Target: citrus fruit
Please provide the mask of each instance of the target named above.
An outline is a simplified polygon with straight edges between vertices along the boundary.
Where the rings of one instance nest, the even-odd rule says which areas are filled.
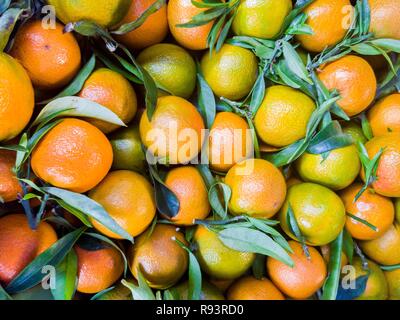
[[[325,245],[335,240],[344,227],[345,221],[345,208],[340,198],[331,190],[323,186],[312,183],[301,183],[293,186],[289,188],[286,200],[280,212],[280,216],[281,226],[287,235],[296,240],[296,236],[292,233],[287,216],[289,205],[297,222],[301,233],[305,238],[308,244],[316,246]]]
[[[0,52],[0,92],[2,97],[0,100],[0,141],[10,140],[16,137],[23,130],[30,120],[33,113],[34,105],[34,93],[31,81],[27,73],[17,60],[4,53]]]
[[[184,164],[196,157],[200,151],[204,140],[204,122],[196,107],[186,100],[182,98],[174,96],[167,96],[158,98],[157,106],[150,122],[147,113],[143,113],[140,123],[140,131],[141,139],[145,147],[154,155],[161,158],[165,158],[170,164],[175,164],[179,163]]]
[[[147,17],[147,18],[142,25],[130,32],[123,35],[118,36],[117,39],[129,48],[132,49],[141,49],[161,42],[166,36],[168,32],[167,10],[167,6],[165,3],[159,10]],[[155,0],[135,0],[131,2],[129,10],[121,22],[121,25],[124,24],[133,22],[137,20],[149,7],[155,3]]]
[[[90,191],[88,196],[103,206],[104,208],[115,221],[134,238],[144,232],[151,223],[156,213],[156,207],[154,197],[154,191],[152,185],[141,175],[132,171],[123,170],[111,172],[105,177],[100,184]],[[102,233],[111,238],[122,239],[122,238],[95,220],[91,219],[93,226]]]
[[[203,220],[209,215],[211,208],[208,199],[208,191],[205,183],[199,171],[195,167],[187,166],[176,168],[168,172],[165,181],[166,186],[175,194],[179,201],[179,210],[176,216],[169,219],[173,222],[178,225],[188,226],[193,225],[195,220]]]
[[[201,61],[201,69],[207,82],[210,86],[213,92],[219,97],[224,97],[233,100],[238,100],[246,96],[251,90],[257,78],[258,69],[257,60],[254,54],[249,50],[236,46],[225,43],[218,52],[214,51],[211,53],[205,53]]]
[[[397,94],[392,94],[382,99],[369,110],[368,117],[369,122],[374,136],[379,136],[384,135],[391,132],[396,132],[400,133],[400,93],[395,93]]]
[[[396,270],[390,271],[386,271],[384,272],[388,286],[389,290],[389,299],[392,300],[400,300],[400,268]]]
[[[261,279],[257,279],[252,276],[245,276],[235,281],[230,287],[227,293],[227,299],[230,300],[286,300],[282,294],[271,281],[265,278]]]
[[[325,245],[320,247],[322,256],[328,267],[329,265],[331,252],[330,245]],[[344,252],[342,252],[341,257],[341,270],[348,263],[348,259]]]
[[[4,285],[8,284],[31,262],[38,256],[54,244],[57,240],[57,236],[53,228],[48,223],[43,222],[38,226],[37,230],[32,230],[29,225],[27,219],[24,214],[12,214],[0,218],[0,283]]]
[[[11,202],[17,200],[18,194],[22,194],[22,189],[13,170],[15,164],[16,158],[16,152],[5,150],[0,150],[0,196],[1,202]]]
[[[254,261],[255,257],[255,253],[242,252],[232,249],[224,245],[222,241],[219,239],[218,234],[208,229],[207,227],[199,225],[196,229],[193,239],[196,246],[195,254],[201,267],[204,272],[213,278],[226,280],[235,279],[241,276],[250,268]]]
[[[391,200],[387,198],[375,193],[372,189],[368,189],[355,201],[357,195],[363,186],[357,183],[342,191],[341,196],[346,208],[346,212],[373,225],[377,230],[375,231],[368,226],[361,222],[356,220],[350,216],[347,216],[346,221],[346,228],[353,238],[363,240],[370,240],[378,238],[384,234],[392,225],[394,221],[394,217],[395,213],[393,204]]]
[[[284,202],[286,194],[286,185],[284,177],[280,171],[271,163],[265,160],[257,159],[250,159],[241,162],[232,167],[228,172],[225,178],[225,183],[231,188],[232,194],[229,204],[229,210],[234,215],[240,215],[244,214],[256,217],[270,218],[278,212]]]
[[[50,130],[40,141],[32,153],[31,165],[36,176],[56,187],[67,189],[76,192],[83,193],[95,187],[106,175],[111,167],[113,158],[111,145],[104,134],[98,129],[92,125],[84,121],[71,118],[65,119]]]
[[[86,81],[79,95],[81,97],[95,102],[109,109],[113,112],[127,125],[135,116],[137,109],[137,98],[134,90],[128,80],[118,73],[110,69],[104,68],[100,68],[92,73]],[[118,129],[118,126],[99,120],[92,119],[87,120],[105,133],[109,133]]]
[[[304,181],[317,183],[334,190],[340,190],[349,186],[357,177],[361,169],[361,165],[358,156],[358,152],[356,146],[354,145],[344,147],[329,151],[327,157],[320,154],[311,154],[306,152],[300,157],[296,163],[297,170],[300,176]]]
[[[103,294],[99,295],[101,296],[96,299],[101,301],[106,300],[115,300],[119,301],[126,300],[133,300],[132,297],[132,293],[130,289],[125,286],[121,283],[119,283],[112,289]]]
[[[358,114],[366,109],[372,102],[375,97],[377,86],[377,82],[376,77],[372,68],[365,60],[357,56],[347,55],[323,67],[321,72],[318,74],[320,79],[329,90],[337,90],[341,97],[337,103],[343,110],[350,117]]]
[[[246,36],[267,39],[271,39],[278,35],[282,28],[286,17],[292,9],[292,2],[289,0],[259,0],[253,1],[249,0],[245,0],[240,3],[237,9],[235,17],[232,24],[232,29],[235,34],[241,36]]]
[[[293,252],[289,254],[294,263],[294,267],[290,267],[279,261],[270,257],[267,258],[267,270],[270,277],[273,282],[283,293],[292,298],[297,299],[305,299],[311,296],[323,286],[327,273],[327,269],[324,260],[318,251],[312,247],[308,247],[310,257],[306,256],[301,245],[294,241],[290,241],[289,244]]]
[[[296,37],[304,49],[313,52],[321,52],[326,48],[337,44],[344,38],[349,28],[352,17],[352,7],[349,0],[338,0],[334,1],[330,0],[316,0],[305,8],[304,12],[307,16],[306,24],[310,26],[314,34],[302,34]]]
[[[203,280],[202,282],[202,286],[200,296],[200,300],[225,300],[225,299],[222,293],[213,285],[208,282]],[[171,288],[170,291],[177,299],[178,300],[190,300],[189,293],[189,283],[190,282],[186,281]]]
[[[135,278],[138,279],[138,271],[140,270],[150,287],[158,289],[166,289],[176,284],[187,270],[188,264],[188,252],[180,246],[175,240],[176,239],[187,245],[184,235],[173,226],[167,225],[157,224],[149,236],[147,231],[137,238],[132,246],[129,250],[129,254],[128,259],[130,268]]]
[[[370,31],[374,34],[375,38],[388,38],[400,40],[400,31],[398,23],[400,18],[400,3],[396,0],[368,0],[369,3],[371,15]]]
[[[352,138],[354,144],[357,145],[358,142],[365,144],[368,140],[365,136],[362,129],[358,124],[353,121],[349,121],[351,122],[346,122],[341,124],[343,132],[348,135]]]
[[[277,85],[268,88],[263,101],[255,117],[254,122],[257,133],[261,140],[272,146],[279,147],[283,147],[293,143],[305,137],[308,122],[313,112],[316,108],[314,101],[302,92],[286,86]]]
[[[188,99],[192,94],[196,85],[196,65],[190,54],[184,49],[176,45],[167,43],[163,43],[161,44],[156,44],[143,50],[137,57],[137,61],[143,68],[149,72],[160,88],[164,89],[172,95]]]
[[[34,20],[23,25],[18,31],[16,35],[14,44],[10,54],[20,62],[25,68],[34,86],[43,90],[48,90],[57,89],[66,85],[72,80],[79,70],[81,62],[81,54],[79,46],[73,34],[63,32],[64,25],[56,23],[54,28],[43,28],[41,20]]]

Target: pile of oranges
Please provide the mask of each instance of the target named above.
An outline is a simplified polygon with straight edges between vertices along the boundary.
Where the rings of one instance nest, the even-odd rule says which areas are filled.
[[[334,299],[400,300],[400,1],[396,0],[224,0],[75,0],[51,0],[43,1],[8,1],[0,5],[0,299],[127,300],[234,300]]]

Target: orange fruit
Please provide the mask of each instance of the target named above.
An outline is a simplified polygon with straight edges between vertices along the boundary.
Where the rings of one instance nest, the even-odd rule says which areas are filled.
[[[341,97],[337,103],[347,115],[351,117],[358,114],[366,109],[371,104],[375,97],[377,86],[377,82],[376,77],[372,68],[367,61],[357,56],[347,55],[323,67],[319,74],[319,78],[327,88],[327,89],[332,90],[336,89],[339,93]]]
[[[227,293],[227,299],[230,300],[286,300],[282,294],[270,280],[264,278],[262,279],[257,279],[252,276],[246,276],[236,280],[233,284],[229,289]]]
[[[368,140],[365,136],[362,129],[360,125],[359,125],[353,121],[348,122],[347,120],[346,122],[342,123],[341,124],[344,133],[348,135],[352,138],[354,145],[355,143],[356,146],[357,142],[362,142],[360,143],[365,144]]]
[[[100,68],[92,73],[86,81],[79,95],[81,97],[95,102],[109,109],[113,112],[127,125],[135,116],[137,109],[137,98],[134,90],[128,80],[118,73],[112,70],[105,68]],[[99,120],[92,119],[87,120],[105,133],[109,133],[118,129],[118,126]]]
[[[49,131],[40,141],[32,153],[31,165],[36,176],[56,187],[67,189],[75,192],[84,193],[96,186],[106,175],[111,167],[113,158],[111,145],[104,134],[98,129],[92,125],[84,121],[70,118],[71,119],[65,119]]]
[[[398,270],[384,272],[388,286],[389,290],[389,299],[392,300],[400,300],[400,269],[396,269]]]
[[[48,223],[44,222],[40,223],[37,230],[30,229],[27,219],[24,214],[12,214],[0,218],[0,283],[4,285],[8,284],[30,263],[38,256],[54,244],[57,240],[57,236],[54,230]]]
[[[152,186],[145,177],[135,172],[122,170],[111,172],[105,177],[100,184],[90,191],[88,196],[103,206],[104,208],[115,221],[134,238],[144,232],[151,223],[156,214],[156,206],[154,198],[154,191]],[[100,223],[93,219],[91,219],[93,226],[106,236],[117,239],[123,238],[111,231]]]
[[[379,136],[387,134],[387,133],[396,132],[400,133],[400,93],[396,93],[388,96],[382,99],[369,110],[368,117],[369,122],[374,136]]]
[[[209,138],[208,153],[210,165],[211,168],[219,172],[227,172],[232,166],[241,161],[252,156],[253,150],[253,143],[251,133],[247,122],[239,116],[231,112],[221,112],[216,115],[213,125],[210,130]]]
[[[216,279],[210,278],[209,280],[211,284],[212,284],[216,287],[222,292],[226,292],[228,288],[232,285],[235,280],[236,279],[230,279],[226,280],[222,279]]]
[[[384,234],[393,224],[395,215],[394,206],[391,200],[376,193],[370,188],[366,190],[358,200],[354,202],[356,196],[363,187],[361,184],[356,183],[346,189],[341,193],[341,197],[345,205],[346,212],[368,222],[377,228],[377,231],[374,230],[349,216],[346,219],[346,228],[353,238],[364,240],[372,240],[378,238]]]
[[[371,17],[370,32],[374,33],[375,38],[390,38],[400,40],[400,30],[399,26],[400,16],[400,3],[396,0],[368,0],[369,4],[371,13]]]
[[[251,90],[257,78],[258,68],[258,63],[255,55],[250,50],[228,44],[224,44],[218,52],[214,51],[212,53],[206,52],[201,61],[201,69],[204,75],[204,77],[214,93],[219,97],[224,97],[233,100],[238,100],[246,96]]]
[[[202,287],[200,295],[200,300],[225,300],[224,296],[223,295],[219,290],[218,288],[208,282],[204,280],[202,282]],[[189,283],[190,282],[186,281],[170,289],[174,296],[177,296],[178,300],[189,300]]]
[[[195,167],[187,166],[176,168],[168,172],[165,181],[166,186],[177,196],[180,206],[179,210],[176,216],[170,219],[173,222],[178,225],[188,226],[193,225],[195,220],[203,220],[209,215],[211,208],[208,199],[208,191],[205,183],[199,171]]]
[[[193,17],[203,12],[208,9],[195,7],[190,0],[170,0],[168,3],[168,22],[171,33],[177,42],[188,49],[193,50],[202,50],[208,48],[207,39],[213,25],[213,21],[203,25],[191,28],[178,27],[177,25],[187,23],[191,21]],[[202,0],[198,2],[203,2]]]
[[[2,98],[0,100],[0,141],[10,140],[18,136],[28,123],[33,113],[34,107],[34,93],[31,81],[27,73],[17,60],[4,53],[0,52],[0,90]]]
[[[385,150],[380,158],[377,173],[377,180],[372,185],[373,189],[379,194],[389,197],[400,197],[400,133],[392,133],[382,136],[376,137],[371,140],[365,145],[370,158],[371,160],[381,149]],[[362,179],[365,179],[365,174],[363,169],[361,175]]]
[[[156,109],[150,122],[146,111],[142,116],[140,123],[140,133],[143,144],[151,153],[157,157],[164,158],[171,164],[175,164],[179,163],[184,164],[195,158],[199,153],[203,144],[204,134],[203,130],[205,129],[204,122],[196,107],[186,100],[182,98],[174,96],[165,96],[158,99]]]
[[[144,277],[147,281],[150,287],[158,289],[166,289],[176,284],[187,270],[188,266],[188,252],[180,246],[175,240],[176,239],[187,245],[184,235],[175,227],[170,225],[157,224],[150,236],[147,231],[137,238],[129,250],[128,260],[131,271],[135,278],[138,279],[138,272],[139,268]]]
[[[133,50],[136,49],[142,49],[161,42],[166,36],[168,32],[167,9],[167,5],[163,5],[159,10],[149,16],[141,26],[130,32],[117,37],[117,39],[129,48]],[[154,0],[131,0],[130,7],[126,15],[121,21],[121,25],[135,21],[156,1]]]
[[[240,162],[231,168],[225,178],[225,183],[231,188],[232,194],[229,204],[229,210],[235,216],[244,214],[256,217],[270,218],[278,212],[284,202],[286,194],[286,184],[283,174],[273,164],[265,160],[259,159],[251,159]]]
[[[316,0],[307,7],[304,11],[307,16],[306,24],[310,26],[313,31],[313,35],[298,35],[297,39],[305,50],[313,52],[321,52],[327,47],[335,45],[341,41],[345,36],[349,28],[352,17],[352,8],[350,0]]]
[[[18,194],[22,194],[22,188],[19,183],[13,169],[16,159],[16,152],[5,150],[0,150],[0,196],[1,202],[11,202],[17,200]]]
[[[57,89],[66,85],[72,80],[80,69],[81,61],[81,54],[79,46],[73,34],[74,33],[63,33],[64,25],[56,23],[54,28],[43,28],[41,20],[34,20],[23,25],[16,34],[15,41],[10,54],[20,62],[25,68],[35,87],[44,90],[50,90]]]
[[[294,252],[289,254],[295,264],[293,268],[275,259],[268,257],[267,262],[267,271],[275,285],[285,294],[294,299],[305,299],[311,296],[322,287],[327,275],[327,269],[324,260],[320,254],[314,247],[308,247],[310,258],[306,256],[301,245],[293,240],[288,243]]]

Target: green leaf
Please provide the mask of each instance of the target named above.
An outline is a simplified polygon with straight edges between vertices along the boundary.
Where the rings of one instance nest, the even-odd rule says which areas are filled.
[[[365,292],[367,284],[369,278],[369,274],[363,276],[361,276],[356,279],[355,284],[355,288],[343,288],[340,284],[336,298],[336,300],[353,300],[359,297]]]
[[[198,100],[199,110],[206,124],[206,128],[210,129],[214,122],[216,114],[216,107],[215,98],[213,93],[210,87],[206,81],[200,73],[197,74],[198,84]]]
[[[68,204],[64,201],[60,199],[55,199],[56,203],[61,207],[73,215],[77,218],[86,226],[90,228],[93,227],[89,219],[85,213],[75,208]]]
[[[356,9],[358,10],[359,16],[359,20],[358,22],[360,26],[360,33],[361,35],[368,34],[370,28],[371,16],[370,7],[368,1],[369,0],[360,0],[362,1],[358,1],[356,5]]]
[[[11,296],[7,293],[1,285],[0,283],[0,301],[8,300],[12,300]]]
[[[74,250],[71,250],[66,256],[62,262],[56,267],[56,279],[55,288],[50,289],[55,300],[71,300],[75,293],[77,285],[77,275],[78,263],[77,256]]]
[[[354,215],[350,213],[347,213],[348,216],[352,219],[363,224],[371,229],[376,232],[378,232],[378,228],[367,221]]]
[[[213,53],[213,51],[219,35],[220,34],[222,29],[223,29],[224,24],[227,14],[225,13],[213,23],[213,25],[208,35],[207,39],[207,43],[209,50],[210,57]]]
[[[93,301],[98,300],[104,295],[105,295],[116,288],[114,287],[116,286],[112,286],[112,287],[106,289],[99,292],[93,296],[92,296],[90,300]]]
[[[368,140],[370,140],[373,138],[373,134],[372,129],[369,122],[367,117],[365,113],[362,113],[360,116],[362,129],[363,133]]]
[[[276,167],[282,167],[291,163],[298,159],[306,150],[308,146],[307,140],[303,139],[298,141],[276,153],[270,154],[265,155],[264,158],[269,161],[273,163]]]
[[[367,43],[361,43],[351,46],[351,49],[356,52],[362,55],[379,55],[382,53],[379,50]]]
[[[306,68],[303,63],[300,57],[296,51],[291,44],[286,41],[282,42],[283,55],[286,60],[287,65],[290,70],[297,76],[301,79],[310,84],[314,84],[313,83],[308,73]]]
[[[257,254],[253,264],[252,266],[252,270],[253,276],[257,279],[261,280],[262,279],[266,276],[266,256],[258,254]]]
[[[229,186],[224,183],[220,182],[215,182],[209,189],[208,196],[210,204],[215,213],[223,220],[227,218],[228,214],[228,207],[232,194],[232,192]],[[220,192],[218,191],[222,191],[222,193],[224,201],[224,207],[221,203],[220,196]]]
[[[311,258],[306,242],[306,239],[303,234],[302,234],[296,218],[293,210],[290,203],[288,205],[288,209],[286,215],[286,217],[287,223],[292,234],[296,235],[295,236],[301,244],[304,252],[307,257],[307,258]]]
[[[156,300],[156,298],[153,292],[149,286],[148,286],[147,282],[142,273],[141,270],[138,270],[138,286],[135,285],[125,280],[122,280],[121,283],[125,286],[131,290],[134,301],[135,300],[145,301]]]
[[[392,271],[399,270],[400,268],[400,264],[396,264],[398,265],[382,266],[379,267],[384,271]]]
[[[11,2],[11,0],[3,0],[2,4],[1,2],[0,5],[0,15],[4,13],[9,7]]]
[[[214,7],[200,13],[192,17],[192,18],[189,22],[181,24],[177,24],[176,27],[185,28],[191,28],[204,25],[225,14],[227,10],[227,5],[229,5],[228,3],[224,6],[218,7]]]
[[[233,21],[236,16],[236,12],[238,11],[235,11],[233,15],[230,18],[225,24],[220,33],[218,37],[218,40],[216,44],[215,49],[217,52],[221,49],[228,35],[232,25]]]
[[[260,106],[264,99],[265,95],[265,90],[266,86],[265,81],[264,74],[263,72],[259,72],[259,74],[252,91],[251,99],[249,109],[250,113],[251,112],[253,119],[256,114]]]
[[[348,229],[344,229],[343,244],[343,250],[345,254],[348,259],[350,264],[354,263],[353,262],[354,250],[354,242],[352,238],[350,233],[346,230]]]
[[[10,37],[11,33],[12,33],[16,23],[20,17],[24,10],[20,8],[11,8],[6,11],[5,11],[3,15],[0,16],[0,52],[2,52],[6,47]]]

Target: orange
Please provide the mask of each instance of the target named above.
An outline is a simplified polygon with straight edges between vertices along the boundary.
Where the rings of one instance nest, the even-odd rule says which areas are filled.
[[[207,227],[199,225],[196,229],[193,239],[194,243],[196,246],[195,254],[203,272],[215,279],[224,280],[229,280],[238,278],[244,274],[253,264],[255,257],[255,253],[242,252],[232,249],[224,245],[222,241],[219,238],[217,233],[208,229]]]
[[[289,244],[293,251],[293,253],[289,254],[294,263],[294,268],[288,266],[281,262],[270,257],[267,260],[267,271],[275,285],[285,294],[294,299],[305,299],[311,296],[323,286],[327,273],[327,269],[324,261],[322,257],[316,249],[312,247],[308,247],[310,258],[306,256],[301,245],[294,241],[290,241]]]
[[[34,107],[34,93],[31,81],[27,73],[17,60],[4,53],[0,52],[0,94],[2,98],[0,100],[0,141],[10,140],[18,136],[28,123],[33,113]]]
[[[262,279],[257,279],[252,276],[246,276],[236,280],[233,284],[229,289],[227,293],[227,299],[230,300],[286,300],[282,294],[270,280],[264,278]]]
[[[56,23],[54,28],[43,28],[41,20],[35,20],[24,25],[18,30],[13,47],[10,53],[13,57],[20,61],[27,71],[31,79],[34,86],[43,90],[50,90],[57,89],[66,85],[72,80],[79,70],[81,63],[81,54],[79,46],[73,34],[74,33],[63,33],[64,25]]]
[[[201,61],[201,69],[207,82],[210,86],[213,92],[219,97],[224,97],[233,100],[238,100],[246,96],[251,90],[257,78],[258,68],[258,63],[255,55],[250,50],[228,44],[224,44],[218,52],[214,51],[212,53],[206,52]]]
[[[225,179],[225,183],[231,188],[232,194],[229,204],[229,210],[235,216],[244,214],[256,217],[270,218],[278,212],[284,202],[286,195],[286,184],[283,174],[273,164],[265,160],[259,159],[250,159],[239,163],[230,169]]]
[[[285,233],[293,239],[298,240],[292,232],[287,219],[287,215],[289,204],[292,209],[295,218],[299,227],[300,231],[305,238],[308,244],[315,246],[325,245],[335,240],[342,230],[345,223],[345,210],[344,205],[340,198],[334,192],[327,188],[313,183],[303,183],[294,185],[289,188],[287,197],[285,203],[280,212],[280,216],[281,226]]]
[[[384,272],[389,289],[389,299],[392,300],[400,300],[400,269],[396,269],[398,270]]]
[[[346,219],[346,228],[353,238],[364,240],[372,240],[380,237],[391,227],[394,221],[394,214],[395,216],[394,206],[391,200],[377,194],[370,188],[366,190],[358,200],[354,202],[356,196],[362,188],[361,184],[356,183],[346,189],[340,194],[346,208],[346,212],[368,222],[377,228],[377,232],[362,223],[348,216]]]
[[[16,158],[16,152],[5,150],[0,150],[0,196],[1,202],[11,202],[17,200],[18,194],[22,194],[22,189],[13,170],[15,164]]]
[[[230,279],[226,280],[222,279],[216,279],[210,278],[209,280],[211,284],[212,284],[216,287],[222,292],[226,292],[228,288],[232,285],[235,280],[236,279]]]
[[[396,93],[388,96],[382,99],[369,110],[368,117],[369,122],[374,136],[379,136],[384,135],[391,132],[396,132],[400,133],[400,93]]]
[[[35,231],[30,229],[27,219],[24,214],[12,214],[0,218],[0,283],[6,285],[12,281],[22,270],[38,256],[54,244],[57,240],[57,236],[53,228],[47,222],[42,222]]]
[[[117,249],[106,244],[100,246],[100,248],[86,248],[79,244],[74,246],[74,249],[77,255],[78,265],[78,278],[77,291],[82,293],[91,294],[97,293],[111,287],[121,276],[124,270],[124,263],[121,254]]]
[[[391,133],[383,136],[375,137],[365,145],[371,160],[381,149],[385,150],[380,158],[377,173],[377,180],[372,185],[373,189],[379,194],[389,197],[400,197],[400,133]],[[365,174],[363,169],[360,176],[365,180]]]
[[[204,280],[202,282],[202,287],[200,295],[200,300],[225,300],[225,299],[222,293],[215,286]],[[189,285],[188,281],[186,281],[170,289],[170,290],[173,294],[177,296],[178,300],[189,300]]]
[[[157,11],[149,16],[141,26],[126,34],[117,37],[117,39],[129,48],[133,50],[136,49],[141,49],[161,42],[166,36],[168,32],[167,9],[167,5],[164,5]],[[121,25],[135,21],[156,1],[154,0],[131,0],[131,4],[126,16],[121,20]]]
[[[330,252],[330,247],[329,245],[325,245],[320,247],[321,251],[321,253],[327,265],[328,266],[329,266],[331,251]],[[344,252],[342,252],[341,257],[341,270],[348,263],[348,259]]]
[[[151,153],[157,157],[163,158],[171,164],[175,164],[179,163],[183,164],[187,163],[198,155],[201,149],[204,138],[204,122],[196,107],[186,100],[182,98],[174,96],[165,96],[158,99],[156,109],[150,122],[146,111],[142,116],[140,123],[140,133],[143,144]]]
[[[399,26],[400,16],[400,3],[396,0],[368,0],[369,4],[371,13],[371,17],[370,32],[374,33],[375,38],[390,38],[400,40],[400,30]]]
[[[156,212],[156,206],[154,198],[154,191],[152,186],[145,177],[135,172],[122,170],[109,173],[100,184],[90,191],[88,196],[103,206],[104,208],[115,221],[134,238],[144,232],[151,223],[155,216]],[[123,239],[95,220],[91,219],[93,226],[105,235],[112,238],[119,239]]]
[[[362,129],[360,125],[353,121],[347,122],[347,121],[343,123],[341,123],[341,125],[344,133],[348,135],[352,138],[354,145],[355,143],[356,146],[357,142],[362,142],[360,143],[365,144],[368,140],[365,136]]]
[[[304,11],[307,16],[306,24],[310,26],[313,31],[313,35],[298,35],[297,39],[306,50],[313,52],[321,52],[327,47],[335,45],[341,41],[345,36],[349,28],[352,17],[352,8],[350,0],[316,0],[307,7]]]
[[[396,223],[390,226],[388,230],[379,238],[373,240],[360,242],[360,245],[364,253],[372,259],[377,262],[384,265],[391,265],[400,264],[400,250],[398,250],[400,243],[400,225]]]
[[[200,173],[195,167],[187,166],[173,169],[166,175],[165,183],[170,190],[177,196],[180,205],[179,210],[176,216],[170,219],[173,222],[178,225],[188,226],[193,225],[195,220],[204,220],[209,215],[211,208],[208,199],[208,191],[204,181]]]
[[[134,90],[128,80],[118,73],[112,70],[104,68],[100,68],[91,74],[91,75],[86,81],[79,95],[81,97],[95,102],[106,107],[116,114],[125,124],[128,124],[135,116],[137,109],[137,98]],[[118,126],[99,120],[92,119],[87,120],[105,133],[109,133],[118,129]]]
[[[237,8],[235,19],[233,20],[232,29],[235,34],[241,36],[247,36],[267,39],[271,39],[278,35],[281,30],[286,17],[292,9],[292,0],[258,0],[254,1],[248,0],[243,0]]]
[[[358,114],[366,109],[371,104],[375,97],[377,86],[377,82],[376,77],[372,68],[367,61],[357,56],[347,55],[325,66],[319,74],[320,79],[329,90],[337,90],[341,97],[338,101],[338,104],[347,115],[351,117]]]
[[[32,168],[37,177],[51,184],[56,187],[67,189],[75,192],[84,193],[96,186],[106,175],[111,167],[113,158],[111,145],[104,134],[98,129],[92,125],[84,121],[70,118],[71,119],[65,119],[49,131],[34,149],[31,162]]]
[[[180,27],[176,25],[187,23],[191,21],[193,17],[203,12],[208,9],[202,8],[198,8],[192,4],[191,0],[170,0],[168,3],[168,18],[169,28],[176,41],[181,45],[191,50],[202,50],[208,48],[207,39],[213,25],[213,21],[210,22],[201,26],[190,28]],[[198,2],[203,2],[202,0]]]
[[[305,137],[306,133],[307,125],[312,114],[316,108],[315,102],[302,92],[286,86],[277,85],[268,88],[263,101],[255,117],[254,122],[257,133],[261,140],[270,145],[276,147],[283,147],[291,144]]]
[[[129,250],[129,254],[128,259],[130,268],[135,278],[138,279],[138,273],[139,267],[141,272],[147,281],[150,287],[158,289],[166,289],[176,284],[187,270],[188,266],[188,252],[180,246],[175,240],[176,239],[187,245],[184,235],[174,226],[158,224],[150,235],[146,232],[139,236]]]
[[[216,115],[213,125],[210,130],[208,152],[210,167],[219,172],[227,172],[232,166],[241,161],[252,156],[253,150],[253,143],[251,133],[247,122],[239,116],[231,112],[221,112]]]

